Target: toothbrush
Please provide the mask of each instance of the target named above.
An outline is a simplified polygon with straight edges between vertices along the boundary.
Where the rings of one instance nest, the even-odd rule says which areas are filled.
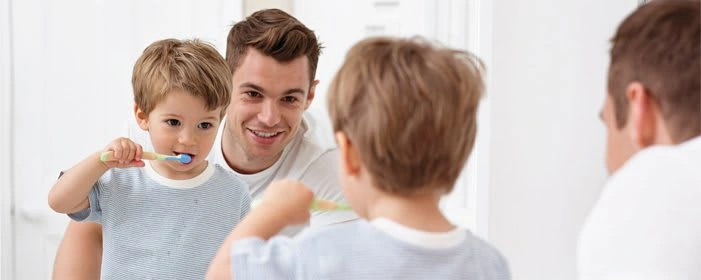
[[[347,204],[343,203],[339,203],[328,200],[320,199],[315,197],[310,206],[309,209],[313,211],[347,211],[352,210],[351,206]],[[257,206],[261,203],[260,199],[253,201],[251,207],[253,208]]]
[[[315,198],[310,206],[310,210],[317,211],[341,211],[352,210],[351,206],[347,204],[343,203],[338,203],[333,201]]]
[[[191,162],[191,156],[187,154],[180,154],[176,156],[159,154],[151,152],[142,152],[142,159],[149,160],[175,160],[185,164]],[[114,152],[112,151],[102,152],[100,159],[102,161],[110,161],[114,160]]]

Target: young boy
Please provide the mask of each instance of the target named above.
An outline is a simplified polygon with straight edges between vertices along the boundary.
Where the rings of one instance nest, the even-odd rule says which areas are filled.
[[[212,146],[220,123],[231,98],[230,70],[222,57],[212,46],[200,41],[167,39],[155,42],[146,48],[134,67],[132,81],[134,92],[136,122],[143,130],[148,131],[155,153],[171,155],[188,154],[192,161],[184,164],[177,161],[142,161],[142,147],[127,138],[117,138],[102,150],[92,154],[61,175],[49,194],[49,204],[56,212],[67,213],[76,221],[94,221],[102,224],[104,233],[104,252],[102,262],[102,279],[202,279],[211,259],[229,232],[250,209],[250,198],[245,184],[220,166],[207,163],[206,158]],[[112,151],[115,161],[100,161],[100,154]]]
[[[208,274],[209,279],[487,279],[510,279],[507,263],[497,250],[468,231],[457,228],[442,215],[439,206],[440,197],[449,192],[462,169],[474,144],[477,108],[484,90],[481,65],[475,57],[463,52],[437,47],[419,39],[374,38],[361,41],[351,49],[329,89],[328,105],[340,153],[340,177],[345,196],[362,220],[306,231],[294,239],[273,236],[287,225],[307,221],[313,195],[306,185],[293,181],[276,181],[268,187],[262,201],[229,236],[213,261]]]

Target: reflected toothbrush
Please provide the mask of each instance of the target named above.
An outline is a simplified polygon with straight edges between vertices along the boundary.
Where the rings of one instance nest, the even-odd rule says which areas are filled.
[[[180,154],[176,156],[172,155],[167,155],[159,154],[151,152],[142,152],[142,160],[173,160],[178,161],[185,164],[190,163],[192,159],[190,155],[186,154]],[[114,152],[112,151],[102,152],[100,159],[102,161],[114,161]]]

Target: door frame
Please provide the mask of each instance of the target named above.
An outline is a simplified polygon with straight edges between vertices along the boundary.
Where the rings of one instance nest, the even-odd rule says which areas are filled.
[[[14,251],[14,241],[13,188],[12,189],[13,175],[13,165],[12,132],[13,112],[12,107],[13,97],[12,68],[13,70],[12,47],[11,10],[11,0],[0,0],[0,60],[7,63],[0,63],[0,153],[3,158],[0,162],[0,279],[14,279],[14,264],[13,259]]]
[[[492,25],[493,13],[491,0],[436,0],[436,7],[434,33],[437,39],[441,42],[456,47],[463,48],[480,57],[485,65],[492,65]],[[457,184],[466,186],[465,193],[460,193],[463,197],[462,203],[468,212],[458,216],[464,217],[464,222],[474,225],[473,231],[478,235],[484,238],[488,238],[489,222],[488,224],[489,212],[490,159],[491,151],[490,139],[491,135],[491,102],[488,94],[492,84],[492,77],[488,73],[490,69],[486,69],[484,77],[487,94],[482,99],[478,113],[478,123],[479,131],[468,164],[465,168],[466,174],[458,179]]]

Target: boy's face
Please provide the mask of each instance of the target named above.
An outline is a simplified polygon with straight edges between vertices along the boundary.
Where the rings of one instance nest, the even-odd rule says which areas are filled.
[[[148,115],[136,108],[136,117],[140,127],[149,132],[150,138],[156,153],[174,155],[186,153],[192,157],[192,162],[185,164],[176,161],[153,161],[152,165],[161,175],[171,179],[189,179],[198,175],[207,167],[206,158],[214,142],[220,121],[220,109],[210,111],[205,108],[205,101],[185,91],[176,90],[167,94],[164,100],[160,101]]]
[[[600,118],[606,127],[607,133],[606,167],[610,175],[615,172],[634,154],[634,150],[631,139],[628,124],[622,128],[617,127],[615,115],[615,110],[612,97],[607,93],[603,108],[600,114]]]
[[[317,81],[310,86],[308,61],[305,55],[291,61],[282,63],[250,47],[245,57],[233,75],[232,81],[233,85],[232,101],[227,112],[228,123],[225,128],[226,136],[232,138],[242,153],[246,160],[276,160],[286,146],[293,138],[301,126],[303,112],[309,107],[314,96],[314,91]]]

